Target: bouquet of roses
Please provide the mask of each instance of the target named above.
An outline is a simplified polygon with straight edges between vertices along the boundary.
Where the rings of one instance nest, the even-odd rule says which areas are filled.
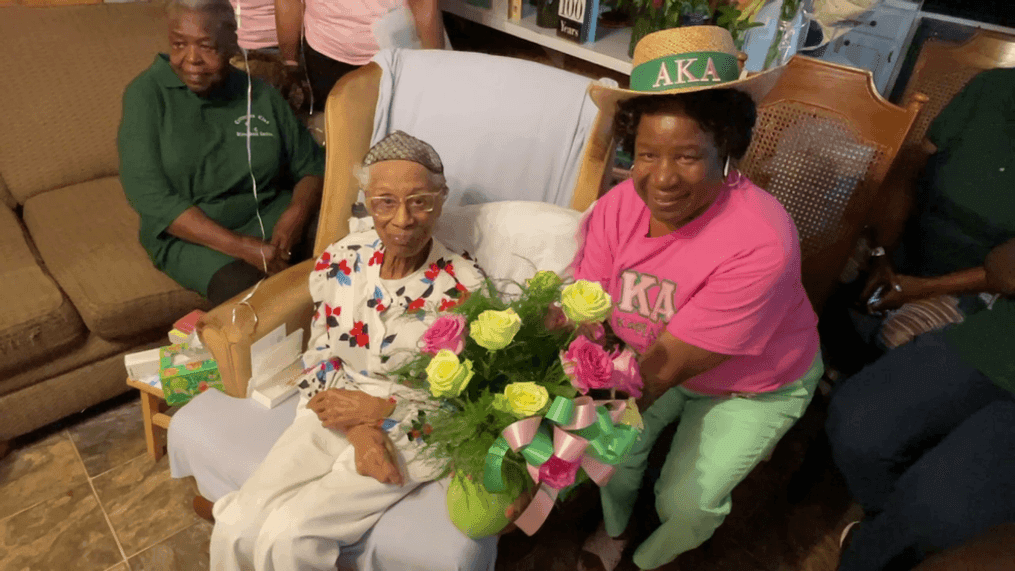
[[[420,352],[392,374],[402,383],[424,387],[442,404],[436,411],[422,412],[412,426],[411,437],[424,441],[423,454],[455,474],[448,492],[448,507],[453,522],[471,538],[494,534],[509,524],[505,510],[523,494],[533,499],[515,523],[528,534],[536,532],[559,495],[588,478],[603,486],[637,439],[639,419],[632,399],[641,395],[642,384],[635,353],[620,342],[605,323],[613,309],[611,297],[596,283],[581,280],[567,285],[554,272],[540,271],[507,300],[490,281],[432,324],[422,338]]]

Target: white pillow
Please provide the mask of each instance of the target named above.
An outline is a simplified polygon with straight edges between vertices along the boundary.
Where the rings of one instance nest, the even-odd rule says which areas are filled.
[[[543,202],[513,201],[501,201],[460,207],[445,207],[435,231],[435,237],[452,251],[469,253],[490,277],[497,281],[503,280],[521,282],[533,276],[537,270],[551,270],[563,276],[574,257],[577,247],[577,234],[582,212]]]

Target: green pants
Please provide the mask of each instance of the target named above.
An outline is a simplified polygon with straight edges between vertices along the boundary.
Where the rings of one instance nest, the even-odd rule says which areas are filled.
[[[731,510],[731,492],[774,447],[778,441],[803,414],[823,373],[820,353],[803,377],[772,392],[732,397],[719,397],[701,394],[679,387],[669,390],[643,413],[645,429],[627,460],[619,466],[614,476],[601,491],[606,531],[613,537],[620,535],[627,526],[641,484],[649,453],[661,431],[679,418],[679,424],[660,477],[655,486],[656,508],[662,524],[635,550],[634,561],[641,569],[653,569],[700,545],[712,535]]]

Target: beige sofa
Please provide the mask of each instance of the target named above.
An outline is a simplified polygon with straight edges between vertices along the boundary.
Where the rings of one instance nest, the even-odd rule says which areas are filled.
[[[139,219],[126,201],[117,176],[116,136],[121,112],[121,96],[126,85],[151,63],[156,53],[167,49],[165,17],[156,4],[139,3],[46,8],[0,7],[0,143],[0,443],[126,391],[123,354],[164,343],[172,322],[192,309],[207,306],[198,295],[184,290],[154,268],[137,241]]]

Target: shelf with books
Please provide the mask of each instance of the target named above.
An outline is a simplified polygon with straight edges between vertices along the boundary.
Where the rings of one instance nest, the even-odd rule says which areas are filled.
[[[523,18],[517,22],[508,19],[508,0],[492,0],[489,10],[468,4],[465,0],[440,0],[441,9],[446,12],[563,53],[629,75],[631,71],[631,59],[628,54],[632,28],[611,29],[600,26],[596,35],[596,40],[582,45],[558,36],[555,29],[541,28],[536,25],[536,18],[534,10],[526,10]]]

